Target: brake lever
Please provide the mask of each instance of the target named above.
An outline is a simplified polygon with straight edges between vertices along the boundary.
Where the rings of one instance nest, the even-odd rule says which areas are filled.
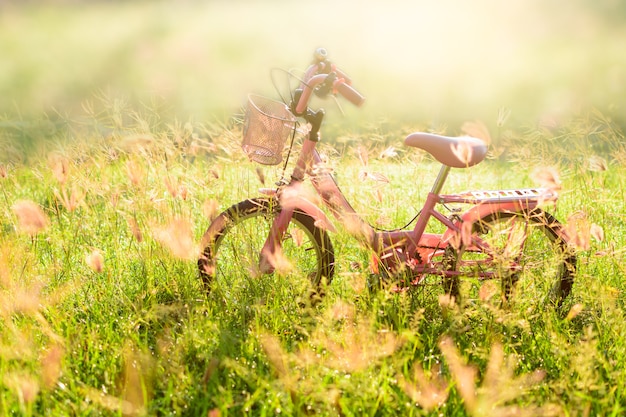
[[[334,72],[329,73],[324,82],[315,88],[314,92],[317,96],[321,98],[325,98],[332,91],[334,82],[337,80],[337,74]]]

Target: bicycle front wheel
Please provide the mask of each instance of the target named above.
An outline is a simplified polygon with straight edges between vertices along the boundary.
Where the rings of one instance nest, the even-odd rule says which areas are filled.
[[[199,273],[207,292],[212,291],[222,298],[240,302],[246,299],[255,299],[268,297],[272,293],[290,291],[292,299],[306,294],[314,300],[324,295],[324,286],[330,284],[334,273],[334,251],[328,235],[325,230],[316,227],[312,217],[296,209],[281,242],[282,249],[274,273],[264,274],[259,266],[261,250],[269,234],[272,223],[280,211],[280,207],[274,199],[259,198],[242,201],[223,212],[213,221],[203,238],[204,249],[198,261]]]
[[[448,262],[462,277],[469,277],[469,282],[461,283],[458,277],[444,278],[444,291],[458,298],[485,299],[498,295],[504,301],[523,299],[534,304],[543,299],[543,304],[560,305],[571,292],[576,266],[576,256],[562,236],[562,225],[551,215],[539,209],[516,212],[504,212],[491,214],[475,224],[472,233],[478,236],[488,247],[483,250],[462,249],[449,251]],[[501,284],[495,285],[486,282],[490,278]]]

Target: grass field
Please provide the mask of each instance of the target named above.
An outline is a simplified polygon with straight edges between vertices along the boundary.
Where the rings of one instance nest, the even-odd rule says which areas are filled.
[[[626,411],[626,337],[624,333],[625,213],[626,149],[624,145],[624,68],[622,15],[617,2],[507,2],[507,6],[484,0],[467,4],[450,0],[437,3],[392,1],[389,5],[322,2],[309,11],[298,1],[84,3],[47,2],[28,6],[0,3],[0,44],[6,58],[0,62],[0,219],[0,415],[382,415],[561,416],[623,415]],[[461,308],[442,300],[439,286],[426,286],[401,294],[366,291],[368,253],[343,232],[333,234],[338,273],[321,305],[301,308],[286,282],[269,279],[250,280],[245,299],[233,303],[203,292],[196,269],[198,242],[214,214],[256,193],[261,184],[257,166],[247,161],[239,150],[240,126],[231,121],[249,91],[272,95],[269,67],[303,68],[320,43],[349,72],[370,101],[358,111],[344,102],[345,118],[328,102],[329,124],[322,147],[344,192],[368,221],[390,228],[404,225],[419,208],[439,167],[421,152],[401,148],[404,136],[415,129],[454,134],[464,131],[491,137],[490,158],[476,168],[452,172],[446,191],[536,186],[538,173],[552,168],[561,179],[561,197],[552,214],[579,231],[579,263],[573,293],[561,309],[545,309],[534,294],[523,294],[509,307],[487,296]],[[367,148],[370,169],[385,174],[391,182],[380,189],[359,179],[358,146]],[[267,184],[279,178],[280,168],[262,169]],[[382,158],[390,145],[398,155]],[[307,10],[312,17],[297,21]]]

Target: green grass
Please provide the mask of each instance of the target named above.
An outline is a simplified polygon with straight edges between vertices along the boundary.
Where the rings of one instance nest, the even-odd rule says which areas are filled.
[[[623,415],[626,407],[626,338],[624,334],[625,194],[623,13],[613,2],[567,4],[528,2],[498,6],[489,1],[433,4],[396,1],[387,6],[324,3],[312,10],[294,2],[176,2],[98,3],[0,6],[0,45],[5,57],[0,64],[0,297],[0,415],[501,415]],[[490,132],[490,159],[472,169],[452,171],[445,192],[537,186],[537,174],[549,167],[559,172],[562,189],[558,205],[551,210],[558,219],[594,236],[580,252],[574,291],[561,310],[539,309],[532,294],[520,294],[521,301],[505,308],[490,299],[460,308],[446,303],[437,284],[398,294],[366,291],[369,253],[342,231],[331,236],[337,257],[337,274],[321,305],[299,308],[288,284],[270,278],[250,280],[243,303],[228,303],[202,291],[196,268],[197,245],[213,214],[257,194],[261,184],[256,166],[245,159],[239,150],[240,130],[231,120],[249,91],[272,94],[269,67],[303,67],[319,44],[327,47],[369,99],[363,110],[345,106],[345,119],[328,102],[328,124],[321,147],[347,197],[369,222],[390,228],[405,225],[421,206],[439,167],[422,152],[401,147],[404,136],[413,130],[432,130],[449,134]],[[369,181],[360,181],[362,147],[368,151],[368,169],[386,175],[390,183],[378,189]],[[281,168],[263,167],[266,185],[280,178]],[[390,146],[399,154],[393,158],[380,156]],[[33,221],[29,232],[19,214]],[[294,23],[306,11],[312,18]],[[319,33],[321,18],[329,24]]]
[[[564,222],[574,213],[582,213],[585,227],[602,226],[604,239],[579,252],[579,270],[571,298],[560,311],[533,308],[533,298],[502,309],[496,301],[478,302],[461,309],[441,303],[437,287],[427,286],[403,294],[370,293],[366,289],[368,253],[344,233],[333,235],[339,271],[325,299],[315,308],[299,308],[288,286],[276,279],[250,280],[247,301],[238,305],[206,297],[198,280],[193,248],[208,225],[205,202],[218,201],[218,210],[255,194],[261,184],[254,165],[246,161],[237,149],[239,129],[226,129],[222,125],[152,126],[148,117],[138,116],[124,129],[135,133],[146,127],[151,137],[122,131],[105,136],[98,129],[80,128],[82,140],[58,137],[58,149],[47,158],[31,156],[31,163],[3,163],[0,275],[0,410],[4,414],[483,414],[485,407],[501,407],[489,414],[502,416],[517,407],[520,414],[622,414],[626,340],[623,334],[624,281],[623,220],[625,166],[619,130],[606,138],[605,166],[588,164],[590,155],[583,145],[574,149],[558,144],[560,134],[542,130],[526,133],[506,149],[511,154],[551,144],[550,152],[525,164],[495,158],[469,170],[454,171],[447,186],[448,191],[532,186],[534,168],[554,165],[561,174],[563,193],[554,213]],[[401,226],[413,216],[436,173],[437,166],[418,151],[400,148],[401,137],[388,138],[369,149],[369,170],[384,173],[391,180],[378,195],[367,181],[354,181],[362,167],[355,145],[346,145],[341,155],[323,145],[344,191],[370,222],[386,218],[385,227]],[[48,226],[31,236],[22,232],[15,203],[28,199],[44,210]],[[190,244],[189,260],[176,257],[158,237],[173,219],[185,219],[179,224],[180,234],[170,234],[170,242]],[[585,138],[610,126],[591,123],[588,119],[573,126]],[[460,388],[460,377],[475,382],[475,399]],[[208,139],[208,132],[221,132],[209,143],[216,148],[208,153],[196,145]],[[395,146],[401,154],[392,159],[378,157],[387,146]],[[263,168],[267,182],[275,180],[280,170]],[[420,397],[415,393],[432,389],[439,397]],[[78,206],[69,206],[72,193]],[[181,224],[190,224],[188,236]]]

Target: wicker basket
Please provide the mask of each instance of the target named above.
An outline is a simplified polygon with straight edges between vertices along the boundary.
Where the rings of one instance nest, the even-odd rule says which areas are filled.
[[[282,155],[286,140],[293,132],[296,126],[296,118],[283,103],[256,95],[249,95],[245,117],[242,146],[243,150],[251,160],[266,165],[276,165],[282,161]]]

